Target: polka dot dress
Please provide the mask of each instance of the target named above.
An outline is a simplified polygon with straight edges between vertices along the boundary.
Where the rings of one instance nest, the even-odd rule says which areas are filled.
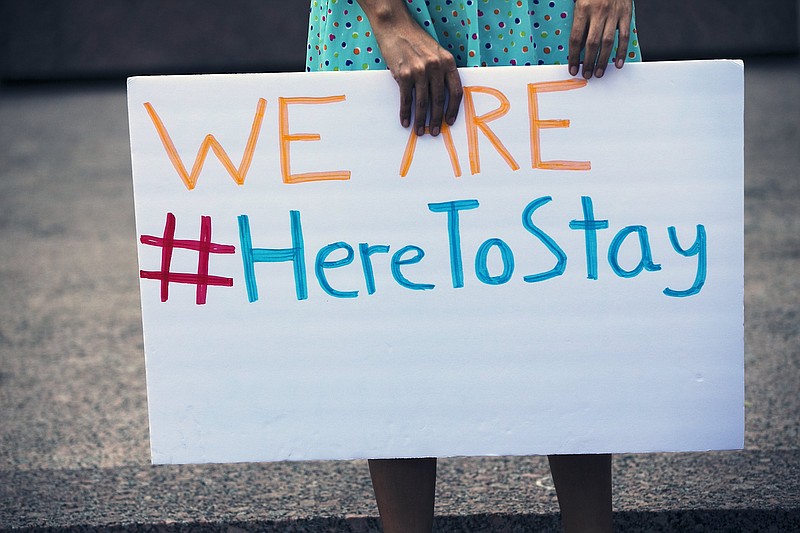
[[[452,53],[458,66],[472,66],[566,64],[574,0],[406,0],[409,11],[418,23],[444,47]],[[386,69],[385,63],[367,19],[356,0],[311,0],[306,68],[311,71]],[[641,61],[634,19],[631,29],[631,35],[626,61]],[[612,62],[617,50],[611,54]]]

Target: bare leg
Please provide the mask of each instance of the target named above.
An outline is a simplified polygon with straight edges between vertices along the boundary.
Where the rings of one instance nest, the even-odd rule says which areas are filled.
[[[612,522],[611,487],[611,454],[601,454],[599,455],[552,455],[548,457],[561,512],[562,524],[565,533],[611,532],[613,528]]]
[[[369,466],[377,504],[385,533],[428,533],[432,532],[434,505],[437,458],[422,458],[420,459],[379,459],[369,460]]]

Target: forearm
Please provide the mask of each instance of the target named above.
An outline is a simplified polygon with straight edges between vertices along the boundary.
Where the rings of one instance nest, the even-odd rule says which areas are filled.
[[[404,0],[358,0],[358,3],[367,17],[374,30],[379,33],[384,29],[389,29],[396,26],[414,22],[409,13]]]
[[[388,66],[392,69],[393,57],[398,50],[418,46],[413,42],[420,39],[432,39],[414,19],[408,10],[405,0],[357,0],[360,6],[366,15],[382,53],[386,57]]]

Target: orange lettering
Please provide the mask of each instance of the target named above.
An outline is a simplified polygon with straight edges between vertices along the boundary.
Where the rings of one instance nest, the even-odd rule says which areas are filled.
[[[444,141],[455,177],[461,177],[461,170],[455,146],[453,140],[449,125],[443,121],[441,128],[441,134]],[[417,142],[418,137],[413,129],[410,133],[406,148],[401,162],[400,173],[401,177],[405,177],[411,165]],[[425,132],[426,134],[430,133],[430,129],[426,125]]]
[[[204,165],[209,148],[213,150],[216,156],[228,173],[238,185],[243,185],[252,160],[266,109],[266,99],[259,98],[250,134],[239,167],[235,167],[227,153],[213,135],[207,133],[200,146],[191,173],[188,173],[163,123],[153,107],[148,101],[143,104],[150,118],[153,123],[170,160],[188,190],[193,190]]]
[[[554,128],[568,128],[571,121],[564,119],[550,119],[544,120],[539,118],[538,103],[538,93],[565,91],[580,88],[588,84],[586,79],[569,79],[559,81],[534,83],[528,85],[528,96],[530,127],[530,136],[532,168],[537,169],[562,170],[578,170],[587,171],[591,169],[591,161],[570,161],[560,160],[542,161],[541,156],[540,135],[541,129]]]
[[[289,134],[288,105],[293,104],[327,104],[346,100],[344,95],[324,97],[311,97],[279,98],[280,157],[281,163],[281,170],[284,183],[290,184],[313,181],[340,180],[350,180],[351,171],[327,171],[292,174],[290,166],[290,142],[297,141],[319,141],[322,137],[316,133],[305,133]]]
[[[482,86],[464,87],[464,97],[468,146],[471,174],[476,174],[480,172],[480,161],[478,149],[477,130],[480,129],[503,158],[512,170],[516,171],[520,168],[515,160],[492,130],[485,124],[505,115],[510,110],[510,105],[506,96],[496,89]],[[493,95],[500,103],[500,107],[490,112],[480,116],[476,116],[472,94],[473,92]]]

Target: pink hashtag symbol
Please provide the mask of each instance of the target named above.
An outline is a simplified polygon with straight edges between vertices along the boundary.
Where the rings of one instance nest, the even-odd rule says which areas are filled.
[[[143,235],[139,238],[142,244],[160,247],[162,251],[161,256],[161,269],[157,271],[140,270],[140,277],[144,279],[156,279],[161,281],[161,301],[165,303],[168,299],[170,283],[196,284],[196,303],[200,305],[205,304],[208,286],[220,286],[233,287],[233,278],[208,275],[210,253],[223,254],[235,254],[235,247],[231,245],[216,244],[211,242],[211,216],[201,216],[200,240],[182,240],[174,238],[176,223],[175,214],[167,213],[163,237]],[[170,271],[174,248],[198,251],[198,265],[196,273],[178,273]]]

